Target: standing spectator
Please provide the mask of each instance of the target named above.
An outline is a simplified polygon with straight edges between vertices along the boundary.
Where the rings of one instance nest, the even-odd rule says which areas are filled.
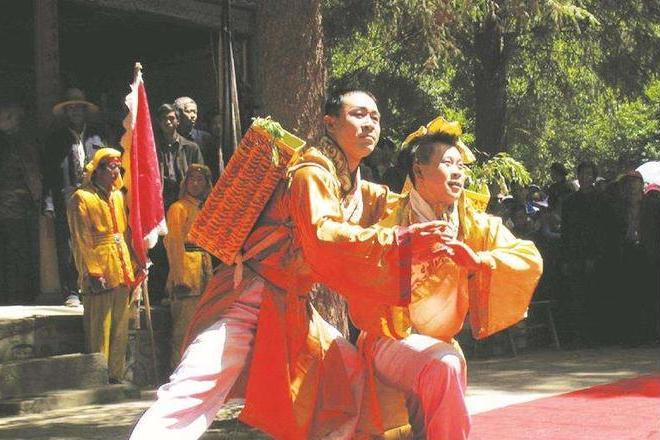
[[[643,180],[640,174],[632,170],[617,179],[614,216],[616,228],[610,238],[617,244],[617,252],[611,253],[619,259],[613,261],[605,275],[609,277],[609,281],[606,285],[607,289],[609,328],[612,333],[610,339],[615,337],[626,346],[637,346],[649,340],[648,328],[653,299],[649,297],[648,273],[657,272],[657,267],[649,266],[648,255],[641,242],[640,225],[643,196]]]
[[[660,266],[660,188],[656,186],[655,188],[647,189],[642,201],[640,217],[640,242],[648,260],[648,267],[650,268],[645,275],[647,280],[648,286],[647,294],[648,302],[645,306],[647,321],[644,330],[644,339],[651,342],[660,343],[660,272],[658,269]]]
[[[178,130],[180,123],[179,117],[173,106],[169,104],[162,104],[157,111],[158,130],[156,134],[157,152],[163,186],[163,198],[166,211],[178,198],[180,186],[191,164],[205,164],[203,155],[198,144],[182,136]]]
[[[167,104],[162,104],[157,111],[158,130],[156,136],[157,152],[163,188],[163,196],[165,213],[178,198],[181,185],[191,165],[196,164],[204,164],[203,156],[197,144],[185,138],[178,133],[179,121],[174,106]],[[149,274],[149,294],[154,303],[164,299],[165,286],[169,270],[169,266],[166,251],[161,237],[157,245],[149,251],[149,256],[153,264]]]
[[[211,170],[214,182],[224,169],[224,163],[220,144],[216,142],[211,134],[196,127],[198,116],[198,107],[195,101],[189,97],[180,97],[175,100],[174,105],[179,122],[179,132],[184,138],[197,144],[201,151],[204,158],[204,163],[208,165]]]
[[[38,248],[39,238],[38,229],[39,203],[42,189],[37,145],[29,130],[24,125],[24,111],[21,105],[11,102],[0,102],[0,296],[0,303],[24,304],[33,302],[39,290],[39,259]]]
[[[580,190],[570,195],[564,200],[562,208],[562,252],[563,270],[567,277],[569,287],[566,297],[560,299],[560,308],[563,316],[560,320],[566,325],[563,329],[572,334],[566,335],[575,343],[591,343],[594,339],[602,303],[595,288],[596,278],[596,264],[600,256],[603,237],[601,225],[604,215],[603,201],[594,186],[597,170],[593,162],[584,161],[578,165],[577,170]]]
[[[120,152],[110,148],[104,148],[97,151],[92,160],[85,168],[85,178],[83,186],[75,192],[70,202],[68,215],[74,251],[84,303],[84,323],[87,351],[92,352],[101,352],[108,361],[110,383],[119,383],[124,375],[126,351],[128,339],[128,326],[130,299],[130,288],[134,281],[133,263],[127,241],[127,217],[121,188],[123,184],[120,171]]]
[[[80,305],[76,271],[71,251],[69,227],[67,221],[67,205],[71,196],[80,185],[82,181],[84,167],[91,159],[96,151],[103,147],[104,142],[100,130],[89,123],[90,115],[99,111],[98,106],[86,100],[84,93],[77,88],[68,89],[63,99],[53,107],[53,113],[58,119],[56,128],[46,137],[43,166],[44,188],[44,214],[54,218],[59,277],[66,305],[75,307]]]
[[[550,171],[552,183],[547,189],[548,197],[548,201],[550,209],[557,209],[565,198],[578,190],[573,183],[567,180],[568,172],[563,164],[555,161],[550,167]]]
[[[191,319],[199,299],[212,275],[211,256],[199,247],[187,242],[186,238],[193,223],[211,189],[211,172],[205,165],[192,164],[181,186],[181,192],[179,200],[170,207],[167,213],[168,234],[164,240],[170,269],[165,290],[169,293],[172,320],[171,359],[171,365],[174,369],[180,361],[180,350],[187,327]]]

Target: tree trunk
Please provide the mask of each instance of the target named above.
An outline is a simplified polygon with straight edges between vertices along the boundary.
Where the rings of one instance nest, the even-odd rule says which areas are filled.
[[[320,0],[262,0],[258,2],[257,19],[257,39],[259,47],[259,84],[261,91],[262,115],[270,115],[287,129],[294,132],[304,139],[315,139],[322,133],[322,108],[324,100],[326,76],[323,53],[323,39]]]
[[[476,145],[478,149],[491,155],[506,150],[505,126],[506,122],[507,98],[507,51],[505,37],[496,16],[492,16],[486,19],[480,26],[475,35],[474,47],[476,55],[476,61],[474,75],[476,119]]]
[[[262,114],[271,116],[286,128],[304,139],[318,139],[322,133],[323,127],[322,119],[326,77],[323,52],[323,39],[320,0],[263,0],[258,3],[257,18],[257,39],[259,47],[259,84],[261,92]],[[339,330],[344,336],[349,337],[348,313],[345,300],[322,285],[318,285],[310,292],[312,303],[322,317]]]

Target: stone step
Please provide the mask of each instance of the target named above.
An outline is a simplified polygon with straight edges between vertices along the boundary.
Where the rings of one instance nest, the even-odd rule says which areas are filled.
[[[0,308],[0,363],[65,354],[83,352],[84,337],[82,316],[83,312],[82,307],[76,308],[61,306],[8,306]]]
[[[37,395],[52,391],[63,389],[79,389],[92,388],[108,384],[107,362],[101,353],[56,355],[48,358],[31,359],[0,364],[0,399],[20,398],[26,396]]]
[[[11,399],[7,399],[0,401],[0,417],[14,416],[39,413],[47,411],[96,404],[105,404],[119,402],[127,400],[135,400],[141,398],[139,389],[127,384],[118,384],[116,385],[106,385],[82,390],[78,389],[71,389],[52,391],[39,395],[28,397]]]

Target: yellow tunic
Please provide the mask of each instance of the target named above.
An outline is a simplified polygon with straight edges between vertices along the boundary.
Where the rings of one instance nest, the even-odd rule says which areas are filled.
[[[109,194],[92,183],[88,183],[73,194],[68,211],[68,217],[71,233],[75,260],[79,274],[79,282],[83,292],[89,288],[89,277],[105,277],[107,289],[123,285],[130,286],[134,280],[134,271],[130,253],[126,242],[127,236],[127,219],[122,191],[113,188]]]
[[[84,322],[87,352],[101,352],[108,361],[109,378],[120,381],[124,376],[127,341],[130,297],[130,288],[134,280],[133,266],[130,252],[125,240],[127,233],[127,221],[123,196],[120,190],[113,188],[109,193],[91,183],[87,183],[73,194],[68,210],[68,217],[71,233],[75,260],[80,278],[79,282],[84,294]],[[105,277],[107,290],[92,293],[89,288],[90,277]]]
[[[532,241],[517,239],[502,223],[501,218],[476,211],[463,198],[459,204],[459,237],[480,256],[482,263],[478,271],[468,279],[468,272],[447,258],[438,259],[413,268],[412,281],[412,303],[407,307],[394,307],[379,305],[377,313],[372,303],[357,300],[349,301],[351,316],[357,326],[372,335],[399,338],[407,336],[413,328],[420,333],[450,342],[461,329],[469,310],[473,335],[479,340],[513,325],[523,319],[542,271],[542,258]],[[393,223],[405,226],[419,221],[410,207],[410,197],[404,197],[394,214],[382,222],[387,225]]]
[[[172,204],[167,213],[168,234],[164,237],[164,242],[170,267],[166,287],[171,296],[177,286],[185,286],[188,290],[187,296],[197,296],[202,293],[212,274],[211,260],[209,254],[198,249],[192,249],[189,244],[186,252],[186,238],[194,220],[200,210],[200,201],[190,196],[185,197]]]
[[[171,299],[172,332],[170,364],[174,369],[180,360],[180,350],[186,329],[193,315],[201,294],[205,288],[212,275],[212,265],[210,255],[198,248],[194,248],[186,244],[186,237],[200,209],[200,201],[190,196],[185,196],[171,205],[167,214],[168,233],[165,237],[164,242],[170,268],[166,285],[166,289]]]

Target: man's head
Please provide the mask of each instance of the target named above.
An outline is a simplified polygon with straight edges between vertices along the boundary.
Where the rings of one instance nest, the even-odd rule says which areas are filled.
[[[368,92],[357,90],[349,90],[331,93],[326,100],[324,121],[327,134],[336,142],[346,155],[351,171],[355,170],[362,159],[369,155],[374,149],[379,139],[380,133],[380,115],[375,98]]]
[[[404,162],[407,166],[407,172],[417,191],[430,205],[450,205],[457,201],[463,191],[466,176],[464,161],[459,150],[456,146],[458,138],[451,134],[440,132],[429,134],[416,138],[408,144],[401,154],[406,156]]]
[[[597,169],[595,163],[591,161],[581,161],[577,167],[577,171],[578,181],[580,186],[580,190],[588,190],[594,187],[594,185],[597,175]]]
[[[567,176],[568,172],[563,164],[559,162],[554,162],[550,167],[551,178],[555,182],[560,182],[565,181]]]
[[[0,102],[0,132],[8,134],[12,134],[19,130],[24,111],[20,104],[13,102]]]
[[[121,172],[121,152],[112,148],[102,148],[97,151],[90,162],[85,167],[86,173],[90,175],[93,182],[100,187],[109,191],[114,186],[118,188],[122,187]]]
[[[177,116],[182,129],[186,131],[190,130],[194,127],[197,120],[198,114],[198,108],[196,102],[192,98],[188,97],[178,97],[174,102],[174,106],[176,110]]]
[[[207,166],[198,164],[192,164],[187,173],[183,185],[183,189],[185,193],[199,200],[205,200],[209,193],[212,185],[210,169]]]
[[[71,128],[77,130],[82,130],[88,118],[89,113],[94,113],[99,111],[99,107],[87,100],[83,91],[76,88],[71,88],[66,91],[62,100],[53,107],[53,114],[63,118],[66,124]]]
[[[157,119],[159,127],[164,135],[168,137],[173,136],[179,125],[179,123],[176,112],[174,106],[167,104],[162,104],[157,111]]]

